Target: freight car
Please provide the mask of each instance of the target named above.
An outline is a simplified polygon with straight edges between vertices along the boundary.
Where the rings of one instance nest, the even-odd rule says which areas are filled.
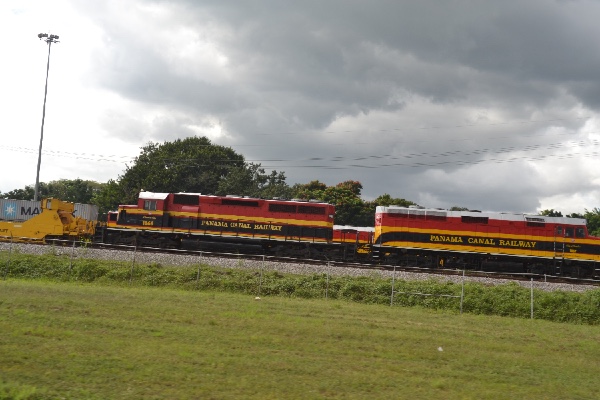
[[[371,247],[373,243],[374,227],[362,227],[350,226],[334,225],[333,230],[333,242],[344,244],[343,249],[344,253],[340,255],[343,260],[352,260],[369,261],[371,257]]]
[[[38,202],[28,202],[2,199],[2,214],[0,220],[0,240],[9,241],[46,242],[51,239],[60,239],[73,240],[90,237],[94,234],[95,226],[95,220],[88,220],[74,215],[76,204],[55,199],[49,198]],[[25,214],[22,210],[28,210]]]
[[[164,193],[140,192],[137,205],[121,205],[116,212],[109,213],[106,228],[102,236],[103,242],[189,249],[216,249],[283,256],[338,259],[344,254],[357,255],[358,241],[365,240],[355,234],[352,240],[343,233],[343,240],[334,240],[334,221],[335,207],[330,204],[314,201],[263,199],[235,196],[217,196],[188,193]]]
[[[503,271],[507,270],[579,277],[600,277],[600,238],[589,236],[585,219],[485,212],[451,211],[413,207],[378,206],[376,210],[373,258],[391,263],[453,268],[471,268],[485,270]]]
[[[40,201],[17,200],[11,199],[0,199],[0,220],[11,221],[25,221],[35,217],[42,212],[42,202]],[[98,206],[90,204],[73,203],[74,207],[73,213],[74,217],[78,217],[91,222],[98,220]]]

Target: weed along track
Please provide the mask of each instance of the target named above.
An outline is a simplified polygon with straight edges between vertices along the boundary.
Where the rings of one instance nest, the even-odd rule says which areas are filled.
[[[226,253],[150,248],[136,248],[132,246],[87,244],[83,246],[26,244],[22,243],[0,243],[0,249],[6,252],[15,253],[43,255],[52,254],[76,260],[91,259],[124,262],[138,265],[149,264],[168,266],[178,266],[211,265],[216,267],[260,271],[277,271],[283,273],[300,275],[321,274],[336,276],[393,278],[398,280],[415,281],[435,280],[459,284],[465,281],[480,283],[487,285],[501,285],[513,281],[524,287],[548,291],[562,290],[580,292],[597,288],[599,282],[595,281],[538,276],[527,274],[502,274],[480,271],[465,271],[450,269],[434,269],[404,266],[377,265],[353,263],[331,262],[320,260],[300,259]]]

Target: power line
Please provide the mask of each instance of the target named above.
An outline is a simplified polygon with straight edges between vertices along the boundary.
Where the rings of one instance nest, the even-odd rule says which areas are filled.
[[[455,150],[438,153],[426,152],[402,154],[395,155],[391,154],[368,155],[357,157],[334,156],[330,157],[313,157],[301,159],[266,159],[244,160],[251,163],[276,162],[285,163],[326,161],[338,163],[371,160],[393,160],[452,157],[465,157],[538,151],[543,150],[556,150],[565,148],[599,146],[600,140],[593,140],[588,142],[583,140],[576,142],[529,145],[521,148],[512,146],[495,149],[484,148],[467,151],[461,150]],[[48,156],[62,157],[100,162],[132,162],[136,157],[108,154],[96,154],[47,150],[43,153]],[[471,161],[459,160],[453,160],[448,162],[426,163],[416,163],[408,164],[404,163],[384,164],[378,164],[382,167],[416,165],[427,166],[449,164],[472,163]],[[188,163],[202,166],[202,164],[197,164],[199,160],[195,158],[188,159],[176,158],[162,158],[161,162],[170,163],[176,161],[180,163]],[[0,145],[0,149],[29,153],[34,153],[35,149]],[[320,168],[340,168],[327,165],[284,165],[284,167],[297,168],[303,167]],[[351,164],[347,167],[376,168],[379,166],[369,166],[357,164]],[[218,159],[211,162],[239,162],[238,160]],[[489,159],[481,159],[477,163],[494,161]],[[517,159],[526,159],[523,157],[513,157]],[[561,155],[548,155],[552,157]],[[548,157],[544,155],[539,157]]]

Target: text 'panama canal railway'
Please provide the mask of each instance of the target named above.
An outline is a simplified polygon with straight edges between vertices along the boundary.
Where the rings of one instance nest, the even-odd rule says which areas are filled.
[[[333,205],[317,201],[262,199],[233,196],[215,196],[187,193],[164,193],[140,192],[137,205],[120,205],[117,210],[109,213],[106,224],[97,226],[94,240],[104,243],[195,250],[209,250],[342,261],[354,261],[391,265],[486,270],[500,272],[521,272],[600,279],[600,238],[588,235],[585,219],[491,212],[453,211],[415,207],[380,206],[376,208],[373,227],[334,226],[335,209]],[[0,236],[6,240],[45,240],[49,238],[72,238],[93,235],[93,222],[73,216],[74,207],[57,200],[44,200],[40,206],[41,212],[25,221],[9,220],[4,213],[0,222]]]
[[[537,242],[518,240],[499,240],[497,244],[496,239],[484,238],[469,237],[459,236],[450,236],[430,235],[430,241],[433,242],[464,243],[467,243],[471,245],[482,245],[491,246],[512,247],[535,248]]]

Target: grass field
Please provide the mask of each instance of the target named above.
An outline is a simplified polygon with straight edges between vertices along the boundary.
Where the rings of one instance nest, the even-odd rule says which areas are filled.
[[[515,399],[600,399],[600,328],[596,326],[561,324],[546,321],[444,313],[421,309],[358,304],[339,300],[316,300],[267,297],[257,301],[253,296],[226,293],[185,291],[163,288],[118,287],[84,284],[7,280],[0,283],[0,399],[225,399],[232,398],[255,399]]]

